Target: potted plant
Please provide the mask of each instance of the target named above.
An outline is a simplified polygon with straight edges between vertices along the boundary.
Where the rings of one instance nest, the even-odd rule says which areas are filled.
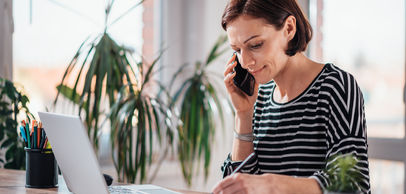
[[[176,131],[175,126],[179,123],[170,106],[150,91],[146,92],[148,88],[147,85],[153,82],[153,70],[159,57],[149,67],[145,74],[142,70],[140,75],[137,79],[136,84],[128,84],[121,89],[116,102],[111,108],[110,115],[112,126],[111,140],[112,144],[112,157],[120,181],[133,183],[138,180],[142,183],[146,181],[150,183],[157,173],[161,164],[173,142]],[[156,150],[161,150],[161,155],[158,160],[160,162],[151,174],[150,166],[154,159],[153,156]],[[168,94],[163,86],[159,82],[155,82],[168,97]],[[152,178],[147,180],[148,176]]]
[[[101,121],[103,116],[107,117],[111,126],[111,141],[113,162],[119,177],[119,181],[132,182],[150,182],[155,176],[160,164],[153,172],[149,168],[154,159],[154,154],[153,150],[156,142],[160,146],[162,153],[160,158],[164,158],[176,138],[180,135],[178,143],[179,157],[184,174],[190,185],[191,178],[194,167],[193,162],[198,161],[204,155],[204,162],[205,174],[207,178],[210,156],[210,146],[213,140],[214,128],[214,120],[213,116],[217,110],[222,114],[221,104],[210,79],[206,72],[207,66],[226,50],[219,50],[226,40],[225,36],[220,39],[210,53],[208,58],[204,63],[196,62],[196,71],[193,78],[186,80],[184,86],[178,89],[175,96],[171,97],[164,87],[156,81],[157,85],[161,90],[160,94],[167,95],[167,100],[145,92],[147,84],[151,83],[154,67],[159,57],[144,71],[143,66],[149,66],[142,61],[132,66],[131,60],[132,53],[123,46],[118,45],[107,32],[108,23],[106,18],[106,27],[103,33],[89,42],[87,40],[82,43],[66,70],[58,89],[58,94],[55,100],[55,104],[58,100],[60,93],[79,106],[78,115],[84,114],[85,124],[88,129],[89,136],[96,150],[98,146],[98,138],[100,134]],[[199,102],[204,102],[204,107],[195,107],[192,113],[205,118],[199,123],[195,120],[193,124],[203,125],[208,129],[203,131],[202,127],[190,129],[193,123],[187,122],[184,126],[177,120],[177,116],[173,110],[177,104],[186,104],[193,96],[182,97],[187,90],[190,94],[196,91],[203,95]],[[72,69],[79,66],[79,73],[73,77],[75,81],[73,87],[68,86],[66,80],[71,80],[74,75]],[[107,19],[114,1],[110,1],[106,8],[106,17]],[[100,105],[103,104],[103,95],[108,101],[108,109],[102,109]],[[196,84],[206,88],[202,90],[196,90]],[[192,133],[197,133],[198,139],[190,138]],[[208,112],[204,115],[198,113],[200,109]],[[185,107],[183,109],[183,120],[186,121]],[[79,85],[83,85],[83,89],[78,93]],[[180,70],[177,75],[184,72]],[[172,103],[173,99],[178,103]]]
[[[119,91],[125,84],[130,83],[138,84],[135,79],[138,75],[131,64],[131,59],[132,52],[124,46],[119,45],[108,33],[108,27],[116,22],[133,9],[142,3],[142,0],[133,6],[127,11],[112,22],[109,23],[109,17],[111,9],[115,1],[109,1],[105,9],[105,27],[103,32],[91,40],[87,39],[82,43],[66,69],[61,81],[57,88],[58,92],[53,105],[57,103],[59,94],[61,94],[79,106],[78,113],[81,116],[84,112],[84,122],[88,131],[89,137],[96,151],[98,150],[101,124],[101,117],[109,111],[102,108],[102,106],[107,99],[108,107],[112,106],[116,100],[117,95]],[[66,82],[73,78],[75,81],[73,87],[68,86]],[[78,74],[72,73],[74,68],[79,68]],[[83,85],[80,93],[76,92]],[[131,88],[130,92],[134,92]]]
[[[132,10],[143,2],[142,0],[112,22],[109,23],[109,14],[115,1],[109,1],[105,9],[106,14],[105,27],[104,31],[92,40],[84,40],[66,69],[61,82],[57,87],[58,91],[54,104],[58,102],[58,96],[62,95],[79,106],[78,115],[84,114],[85,124],[88,130],[88,134],[96,151],[99,146],[100,127],[109,119],[111,129],[110,136],[113,162],[120,181],[132,183],[136,181],[145,182],[148,175],[149,165],[153,161],[152,149],[155,144],[162,144],[172,140],[174,133],[170,130],[166,130],[170,125],[160,121],[172,119],[170,107],[159,99],[145,92],[147,84],[151,83],[154,67],[159,57],[151,64],[147,64],[143,61],[137,63],[133,57],[133,52],[117,43],[108,33],[108,28]],[[71,80],[73,76],[75,81],[73,87],[67,86],[67,80]],[[105,99],[108,104],[108,108],[102,108]],[[75,67],[80,69],[77,74],[73,73]],[[84,88],[78,93],[81,84]]]
[[[204,158],[204,167],[205,175],[207,179],[214,132],[215,132],[215,114],[219,113],[222,123],[224,123],[222,105],[213,85],[212,77],[208,75],[207,68],[216,58],[223,54],[227,49],[221,49],[227,38],[223,35],[214,45],[205,63],[196,62],[194,74],[181,81],[181,87],[176,90],[172,97],[169,92],[160,82],[154,82],[160,89],[158,97],[154,97],[153,92],[145,93],[146,85],[152,81],[153,69],[158,59],[154,61],[145,74],[141,73],[137,83],[142,84],[137,87],[130,85],[124,87],[111,110],[112,120],[114,131],[111,135],[111,140],[114,144],[113,149],[113,159],[120,179],[130,183],[138,179],[142,182],[149,177],[148,183],[153,180],[163,160],[166,156],[170,147],[176,143],[178,157],[182,167],[183,175],[189,186],[191,183],[193,172],[201,166],[193,164]],[[154,172],[149,168],[152,161],[154,152],[153,140],[155,139],[161,152]],[[188,66],[185,64],[179,68],[168,86],[172,88],[174,82],[178,80],[177,76],[181,75]],[[177,105],[181,106],[180,117],[175,109],[177,109]],[[128,92],[131,87],[135,88],[135,92]]]
[[[25,169],[25,155],[24,146],[23,142],[18,134],[18,115],[23,112],[29,122],[31,118],[35,118],[30,112],[26,104],[29,103],[29,99],[24,93],[21,89],[17,89],[14,83],[6,79],[0,78],[0,148],[5,149],[5,160],[0,158],[0,163],[3,163],[5,168],[18,169]]]
[[[196,62],[192,71],[185,71],[189,64],[182,65],[177,72],[169,85],[173,86],[175,81],[180,81],[180,87],[176,89],[174,94],[171,100],[172,102],[171,106],[176,107],[180,110],[180,118],[183,124],[178,126],[179,141],[177,147],[179,162],[180,160],[183,176],[190,187],[193,175],[200,169],[200,161],[204,161],[203,165],[205,180],[207,180],[215,131],[216,131],[216,117],[220,118],[221,123],[224,128],[224,113],[222,103],[218,93],[215,88],[216,80],[214,76],[216,73],[208,71],[208,67],[212,64],[212,62],[228,50],[223,46],[227,40],[227,36],[221,36],[217,41],[211,50],[205,62]],[[177,76],[182,74],[182,80]],[[233,110],[230,103],[228,102],[230,109]],[[186,74],[193,71],[193,74]]]
[[[330,179],[330,185],[325,189],[324,194],[357,194],[361,193],[359,184],[361,180],[362,175],[356,167],[358,160],[354,155],[350,154],[346,155],[339,155],[331,159],[327,167],[326,172]]]

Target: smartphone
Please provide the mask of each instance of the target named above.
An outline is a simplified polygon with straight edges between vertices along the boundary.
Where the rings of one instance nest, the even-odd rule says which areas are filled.
[[[249,73],[246,69],[242,68],[242,67],[238,60],[238,58],[236,55],[235,59],[237,63],[236,67],[234,67],[234,71],[236,72],[236,76],[233,79],[234,84],[239,88],[245,93],[250,96],[252,96],[254,92],[255,83],[255,79],[252,74]]]

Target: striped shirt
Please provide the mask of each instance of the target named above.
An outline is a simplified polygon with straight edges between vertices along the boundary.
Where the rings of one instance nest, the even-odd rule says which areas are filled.
[[[240,172],[254,174],[273,173],[301,177],[315,178],[323,189],[330,185],[329,177],[324,170],[330,164],[329,159],[339,154],[354,154],[359,160],[356,168],[360,170],[362,177],[360,188],[363,193],[370,193],[369,173],[367,149],[367,138],[363,96],[353,76],[332,64],[326,64],[318,75],[303,93],[287,103],[278,103],[273,100],[273,94],[276,83],[272,81],[259,87],[258,95],[253,118],[254,150],[256,155],[243,166]],[[230,174],[241,162],[231,161],[230,153],[222,167],[224,177]]]

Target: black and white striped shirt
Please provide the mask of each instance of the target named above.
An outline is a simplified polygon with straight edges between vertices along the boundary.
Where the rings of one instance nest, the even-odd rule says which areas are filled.
[[[273,92],[276,84],[272,81],[260,86],[253,116],[254,149],[256,156],[246,163],[240,172],[255,174],[272,173],[302,177],[315,178],[323,189],[329,185],[329,178],[324,171],[329,158],[339,154],[354,154],[359,160],[357,167],[363,175],[361,185],[362,193],[370,193],[369,173],[367,149],[367,139],[363,97],[355,79],[352,75],[331,64],[326,64],[323,69],[304,92],[294,99],[286,103],[278,103],[273,100]],[[229,154],[222,167],[223,175],[228,176],[241,162],[232,162]]]

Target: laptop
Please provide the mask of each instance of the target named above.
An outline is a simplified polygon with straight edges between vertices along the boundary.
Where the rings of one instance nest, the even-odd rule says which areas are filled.
[[[58,164],[67,186],[71,192],[78,194],[90,194],[127,193],[174,194],[178,193],[155,185],[137,185],[113,186],[107,187],[105,180],[102,174],[92,146],[90,142],[84,126],[82,122],[78,116],[65,115],[45,112],[38,112],[41,121],[50,143]]]

